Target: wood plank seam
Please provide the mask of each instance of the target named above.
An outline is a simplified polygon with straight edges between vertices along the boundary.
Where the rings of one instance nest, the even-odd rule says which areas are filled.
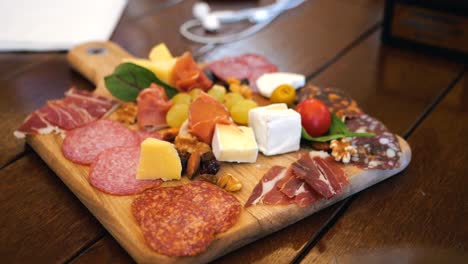
[[[75,259],[78,257],[93,245],[95,244],[109,234],[104,227],[102,227],[103,231],[101,234],[94,239],[93,239],[88,243],[87,243],[73,254],[67,259],[62,263],[64,263],[69,264],[67,263],[72,263],[74,259]]]
[[[24,73],[29,70],[33,69],[53,59],[59,55],[55,54],[45,58],[44,60],[37,61],[26,65],[15,71],[14,71],[2,78],[2,81],[7,81]]]
[[[152,8],[143,12],[142,13],[126,19],[127,21],[134,22],[141,20],[147,17],[148,16],[156,14],[166,9],[174,6],[184,1],[185,0],[166,0],[168,1],[164,1],[161,3],[157,4]]]
[[[338,222],[340,217],[345,213],[351,204],[354,199],[358,198],[360,193],[357,193],[343,200],[339,206],[332,214],[331,218],[326,221],[319,231],[314,234],[306,245],[305,245],[291,262],[291,264],[296,264],[300,263],[315,246],[334,226]],[[463,77],[468,71],[466,64],[460,72],[452,81],[427,107],[409,130],[404,133],[403,137],[405,140],[409,138],[417,127],[427,118],[429,114],[435,110],[435,109],[445,97],[456,85]]]
[[[306,82],[308,82],[317,76],[331,66],[345,55],[355,47],[357,46],[366,39],[381,28],[382,24],[382,21],[379,21],[365,31],[349,44],[346,46],[335,55],[316,70],[306,76]]]
[[[10,160],[8,161],[0,167],[0,170],[2,170],[13,164],[17,161],[21,159],[27,155],[33,152],[30,146],[26,144],[25,150],[14,157]]]

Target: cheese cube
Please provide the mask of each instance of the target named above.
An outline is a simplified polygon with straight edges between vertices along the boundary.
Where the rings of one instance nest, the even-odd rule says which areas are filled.
[[[161,179],[165,181],[170,180],[179,180],[181,177],[182,167],[180,159],[176,149],[171,143],[153,138],[148,138],[141,143],[141,148],[140,157],[136,179]]]
[[[154,62],[159,61],[161,61],[173,59],[173,57],[166,45],[164,43],[160,43],[152,48],[149,54],[149,59]]]
[[[142,67],[146,68],[151,71],[162,81],[168,84],[170,84],[171,74],[177,60],[176,58],[172,58],[174,59],[170,59],[161,61],[152,61],[144,59],[124,59],[124,62],[128,62],[133,63]]]
[[[293,110],[287,108],[286,104],[273,104],[268,106],[256,108],[249,111],[249,126],[253,128],[256,140],[260,151],[267,156],[286,153],[299,150],[300,146],[301,130],[301,119],[300,114]]]
[[[239,162],[245,162],[252,163],[257,161],[258,149],[254,134],[250,127],[230,125],[216,124],[215,130],[212,142],[212,146],[214,155],[218,161]]]

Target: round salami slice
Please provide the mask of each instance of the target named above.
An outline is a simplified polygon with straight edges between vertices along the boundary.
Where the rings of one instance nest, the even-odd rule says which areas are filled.
[[[148,245],[154,250],[166,256],[193,256],[206,250],[215,237],[215,229],[212,224],[214,220],[212,216],[204,213],[201,207],[183,199],[173,199],[169,206],[162,207],[158,206],[149,210],[142,216],[141,223],[141,228],[145,239]]]
[[[164,207],[168,206],[174,200],[178,200],[180,196],[184,193],[182,186],[176,187],[165,187],[150,189],[146,191],[142,194],[137,197],[132,204],[131,210],[134,217],[137,223],[141,224],[141,221],[147,212],[153,210],[163,210]]]
[[[192,201],[203,209],[208,214],[213,215],[215,219],[214,226],[216,230],[216,233],[221,233],[226,231],[232,227],[238,221],[241,210],[241,205],[237,199],[234,196],[220,188],[210,183],[202,181],[195,181],[190,184],[184,185],[185,193],[184,198]]]
[[[140,152],[140,146],[135,146],[133,147],[117,147],[106,150],[101,153],[91,167],[91,171],[89,177],[89,182],[96,188],[106,193],[116,195],[127,195],[136,194],[152,187],[158,186],[163,182],[160,180],[137,180],[136,176]]]
[[[364,168],[375,169],[392,169],[398,167],[401,154],[400,146],[397,138],[395,135],[388,131],[384,124],[369,115],[364,114],[359,117],[347,120],[346,124],[351,131],[356,132],[372,132],[377,135],[374,137],[358,137],[351,139],[351,144],[357,149],[357,154],[352,156],[351,160]]]
[[[68,159],[76,163],[86,165],[91,164],[102,151],[115,147],[126,146],[134,146],[138,145],[140,141],[137,134],[123,125],[115,121],[107,120],[102,119],[91,123],[85,126],[72,130],[67,133],[62,146],[63,155]]]

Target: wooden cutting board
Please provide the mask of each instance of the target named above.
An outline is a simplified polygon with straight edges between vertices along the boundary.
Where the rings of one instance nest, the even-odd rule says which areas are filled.
[[[183,257],[175,258],[163,256],[151,250],[145,243],[141,231],[131,214],[130,207],[135,196],[114,196],[103,193],[93,188],[87,181],[89,167],[75,164],[64,158],[61,151],[62,139],[59,135],[28,136],[27,141],[81,201],[138,263],[192,263],[207,262],[311,215],[315,212],[400,172],[408,165],[411,159],[411,151],[406,141],[398,137],[403,153],[401,157],[401,167],[393,170],[368,170],[364,171],[353,166],[346,166],[346,173],[350,184],[341,195],[336,196],[329,200],[322,200],[306,208],[300,208],[295,205],[281,206],[271,206],[258,205],[243,209],[238,223],[225,233],[218,235],[216,239],[205,252],[194,257]],[[96,93],[103,95],[109,94],[104,86],[103,77],[111,73],[123,58],[132,56],[115,44],[108,42],[95,42],[81,45],[71,50],[68,55],[68,59],[72,67],[85,76],[97,86]],[[252,191],[263,175],[274,165],[288,166],[299,157],[299,152],[270,157],[260,156],[255,164],[241,164],[223,163],[220,173],[229,172],[236,176],[243,184],[242,190],[234,194],[242,204],[246,202]],[[189,182],[184,176],[182,182]],[[172,186],[181,183],[167,183]]]

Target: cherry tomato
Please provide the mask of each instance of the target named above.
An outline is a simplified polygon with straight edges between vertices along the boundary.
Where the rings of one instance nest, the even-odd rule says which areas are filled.
[[[307,99],[296,106],[296,111],[300,113],[301,117],[301,121],[302,125],[309,135],[313,137],[323,136],[329,130],[331,123],[331,115],[329,111],[327,106],[321,101],[317,99]]]

